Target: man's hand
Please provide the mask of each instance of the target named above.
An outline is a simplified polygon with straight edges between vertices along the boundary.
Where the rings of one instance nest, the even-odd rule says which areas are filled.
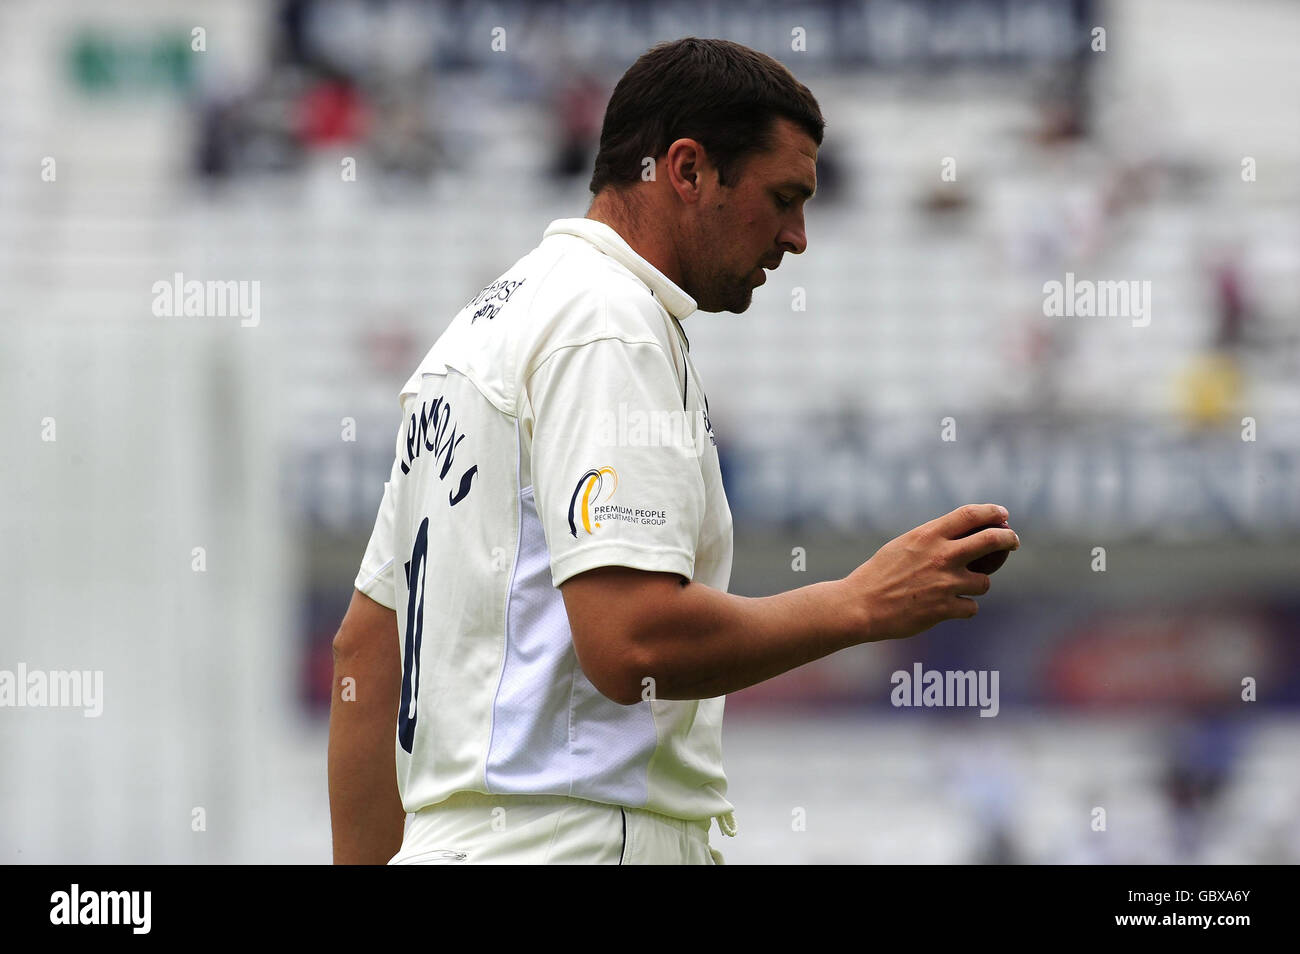
[[[356,590],[333,644],[334,669],[328,750],[328,775],[335,864],[386,864],[400,849],[406,819],[397,786],[395,745],[401,674],[396,613]]]
[[[945,620],[970,618],[976,615],[979,605],[970,597],[986,594],[992,584],[988,575],[967,570],[967,563],[996,551],[1017,549],[1021,541],[1012,529],[991,528],[964,538],[974,529],[1003,521],[1007,512],[993,504],[967,505],[920,526],[888,542],[844,580],[869,617],[869,639],[874,640],[905,638],[922,632]]]

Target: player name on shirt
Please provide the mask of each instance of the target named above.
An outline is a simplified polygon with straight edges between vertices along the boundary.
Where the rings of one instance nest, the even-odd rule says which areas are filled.
[[[440,480],[446,479],[454,461],[456,451],[467,435],[458,431],[457,425],[452,419],[452,410],[449,402],[441,394],[430,402],[422,402],[419,415],[412,413],[408,421],[405,436],[405,456],[401,463],[402,474],[408,474],[422,451],[432,452],[434,460],[441,459]],[[471,489],[473,478],[478,470],[478,464],[473,464],[461,474],[457,491],[448,493],[449,505],[454,506],[466,497]]]

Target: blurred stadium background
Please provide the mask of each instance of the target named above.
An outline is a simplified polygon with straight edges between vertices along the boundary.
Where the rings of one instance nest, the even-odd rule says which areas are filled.
[[[0,708],[0,859],[4,862],[328,862],[330,855],[325,759],[330,652],[390,464],[399,386],[459,307],[537,241],[551,219],[582,214],[604,99],[623,70],[652,43],[685,35],[726,36],[778,56],[817,94],[829,122],[805,255],[788,259],[744,316],[695,314],[685,325],[711,400],[737,532],[732,591],[755,596],[845,574],[891,537],[965,502],[1003,502],[1023,540],[973,622],[945,624],[914,640],[856,648],[729,699],[723,745],[741,836],[714,840],[730,862],[1295,862],[1300,859],[1300,471],[1300,69],[1300,5],[1284,0],[869,2],[454,3],[334,0],[79,3],[11,0],[0,6],[0,432],[2,669],[103,670],[104,712]],[[924,667],[1000,672],[1000,713],[891,707],[890,673]],[[1151,321],[1044,317],[1044,281],[1086,279],[1151,282]],[[260,282],[260,319],[154,316],[153,284],[185,278]]]

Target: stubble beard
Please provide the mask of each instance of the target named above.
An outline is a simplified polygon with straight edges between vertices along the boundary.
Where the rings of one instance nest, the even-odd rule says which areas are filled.
[[[696,300],[699,310],[711,313],[731,312],[739,314],[747,311],[752,302],[753,293],[752,272],[738,275],[729,271],[725,266],[715,264],[709,266],[707,271],[692,276],[696,291],[687,290]],[[727,241],[727,229],[719,229],[717,233],[701,238],[695,246],[688,260],[697,263],[707,263]]]
[[[699,297],[698,304],[700,310],[713,313],[730,312],[739,314],[748,310],[752,303],[754,287],[750,279],[750,274],[738,276],[718,271],[709,275],[705,284],[706,292]]]

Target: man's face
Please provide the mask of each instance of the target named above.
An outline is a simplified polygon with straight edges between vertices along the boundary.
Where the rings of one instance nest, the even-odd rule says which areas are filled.
[[[816,189],[817,145],[800,127],[782,117],[775,121],[772,147],[743,161],[730,186],[718,186],[715,167],[709,166],[705,189],[684,244],[686,254],[681,257],[685,290],[694,297],[702,311],[743,313],[750,306],[754,288],[767,280],[763,268],[776,268],[786,252],[801,254],[807,246],[802,205]]]

